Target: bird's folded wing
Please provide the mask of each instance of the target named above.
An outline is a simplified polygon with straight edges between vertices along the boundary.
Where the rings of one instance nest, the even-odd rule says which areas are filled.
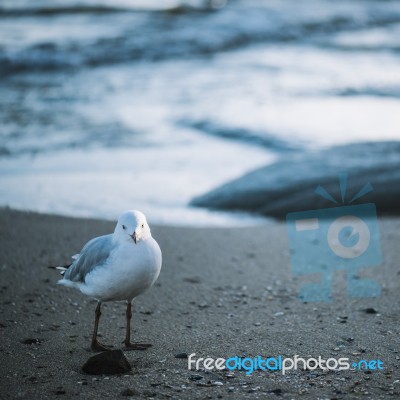
[[[109,234],[92,239],[85,245],[80,253],[70,267],[65,271],[64,278],[74,282],[84,282],[86,275],[90,273],[93,269],[106,263],[113,249],[112,234]]]

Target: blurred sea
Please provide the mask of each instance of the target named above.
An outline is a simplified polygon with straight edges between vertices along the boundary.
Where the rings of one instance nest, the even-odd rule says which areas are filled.
[[[67,215],[114,218],[124,209],[135,208],[148,213],[152,222],[176,225],[236,225],[261,222],[257,217],[209,211],[188,207],[190,199],[250,170],[298,152],[321,149],[335,144],[371,140],[400,140],[400,1],[380,0],[234,0],[194,1],[190,2],[141,0],[3,0],[0,4],[0,205]]]

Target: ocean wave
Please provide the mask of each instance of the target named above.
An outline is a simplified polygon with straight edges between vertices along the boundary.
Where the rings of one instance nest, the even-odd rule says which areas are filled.
[[[38,16],[55,16],[67,14],[97,14],[101,13],[103,14],[124,12],[135,11],[134,9],[122,8],[118,7],[106,6],[96,5],[98,6],[84,6],[74,5],[76,6],[56,7],[49,7],[27,8],[20,8],[10,9],[0,8],[0,17],[15,17]]]
[[[400,24],[400,9],[389,10],[357,16],[341,13],[334,13],[327,17],[316,19],[306,15],[298,18],[285,16],[284,12],[260,7],[226,7],[218,12],[204,13],[181,13],[177,8],[156,15],[150,12],[132,15],[123,12],[115,13],[126,9],[116,7],[78,6],[57,9],[66,12],[111,12],[116,15],[87,17],[84,22],[89,30],[92,22],[98,39],[88,41],[86,37],[53,41],[50,36],[46,42],[34,43],[27,37],[25,46],[23,40],[16,51],[14,43],[8,45],[5,41],[0,51],[0,71],[3,75],[27,71],[40,71],[57,70],[141,61],[153,61],[182,58],[212,56],[221,52],[234,50],[257,44],[293,43],[331,47],[348,51],[347,47],[332,43],[332,35],[341,32],[355,32],[373,27],[389,27],[395,24]],[[108,27],[112,25],[116,27],[115,35],[104,36],[103,25]],[[72,16],[64,16],[62,21],[66,24]],[[387,50],[399,51],[388,46]]]
[[[219,137],[225,139],[243,142],[251,145],[260,146],[278,152],[299,150],[301,146],[298,144],[291,143],[281,139],[276,135],[270,134],[266,132],[258,132],[252,131],[246,128],[223,126],[211,121],[202,120],[198,121],[182,120],[179,124],[202,132],[209,135]]]
[[[0,49],[0,73],[5,74],[3,75],[31,71],[29,72],[41,71],[43,72],[55,70],[61,70],[75,68],[82,66],[83,62],[83,58],[76,54],[72,54],[69,52],[63,52],[59,50],[55,51],[51,51],[50,48],[46,49],[45,46],[36,46],[26,51],[14,53],[8,53]]]
[[[332,93],[329,93],[330,97],[333,94],[339,96],[345,97],[358,96],[363,96],[395,98],[400,98],[400,86],[395,87],[376,87],[354,88],[350,88],[352,87],[342,89]]]
[[[213,12],[223,7],[214,7],[212,2],[205,2],[196,5],[194,4],[180,4],[178,3],[163,7],[161,3],[153,7],[138,7],[134,5],[126,5],[122,6],[114,5],[97,4],[79,5],[77,4],[69,6],[53,6],[8,8],[0,7],[0,17],[25,17],[29,16],[42,17],[81,14],[103,14],[126,13],[136,13],[140,12],[145,13],[149,13],[182,14],[188,14],[200,12]]]
[[[144,137],[137,132],[129,128],[118,122],[113,122],[98,124],[93,124],[74,114],[74,120],[68,127],[68,121],[64,120],[55,110],[52,115],[45,112],[41,114],[30,113],[28,109],[26,119],[29,120],[29,126],[24,129],[23,134],[19,134],[20,128],[17,123],[9,127],[3,127],[3,135],[0,136],[0,158],[13,157],[28,154],[33,155],[43,153],[48,153],[77,148],[82,149],[87,149],[96,147],[107,148],[124,148],[132,146],[139,147],[149,146]],[[75,134],[79,131],[79,135]]]

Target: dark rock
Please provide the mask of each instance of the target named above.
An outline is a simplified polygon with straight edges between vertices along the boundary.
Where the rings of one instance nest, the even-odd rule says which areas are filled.
[[[179,353],[175,355],[175,358],[182,359],[186,359],[188,358],[188,354],[186,353]]]
[[[136,390],[133,389],[133,390],[129,388],[126,389],[124,389],[120,394],[123,396],[129,397],[133,396],[137,396],[141,394]]]
[[[131,370],[131,366],[121,350],[112,350],[110,351],[103,352],[89,358],[83,366],[82,371],[88,374],[96,375],[105,374],[116,374],[130,372]]]
[[[38,344],[42,343],[42,339],[34,338],[26,338],[28,339],[21,340],[21,343],[30,345],[33,344]]]
[[[193,374],[189,376],[189,380],[193,381],[197,381],[202,379],[205,378],[201,375]]]
[[[348,188],[345,200],[345,204],[369,181],[372,185],[373,191],[351,204],[374,202],[380,214],[400,214],[400,204],[397,200],[400,195],[400,142],[375,142],[373,143],[359,143],[333,147],[316,153],[310,152],[299,153],[287,158],[282,159],[273,164],[250,172],[243,176],[192,200],[191,204],[195,206],[228,210],[239,210],[253,212],[282,219],[290,212],[302,211],[337,206],[315,194],[315,190],[318,185],[323,186],[334,198],[339,199],[340,195],[338,180],[338,172],[349,172]]]
[[[365,311],[367,314],[375,314],[378,312],[373,308],[366,308]]]
[[[151,315],[154,313],[151,311],[140,311],[141,314],[146,315]]]
[[[283,393],[282,389],[279,388],[275,389],[274,389],[269,392],[279,396],[280,395]]]

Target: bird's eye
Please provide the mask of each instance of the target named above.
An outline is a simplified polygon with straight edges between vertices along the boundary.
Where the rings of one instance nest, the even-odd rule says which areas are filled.
[[[124,226],[123,224],[122,227],[125,231],[126,227],[125,224]]]
[[[142,224],[142,228],[144,228],[144,224]]]

